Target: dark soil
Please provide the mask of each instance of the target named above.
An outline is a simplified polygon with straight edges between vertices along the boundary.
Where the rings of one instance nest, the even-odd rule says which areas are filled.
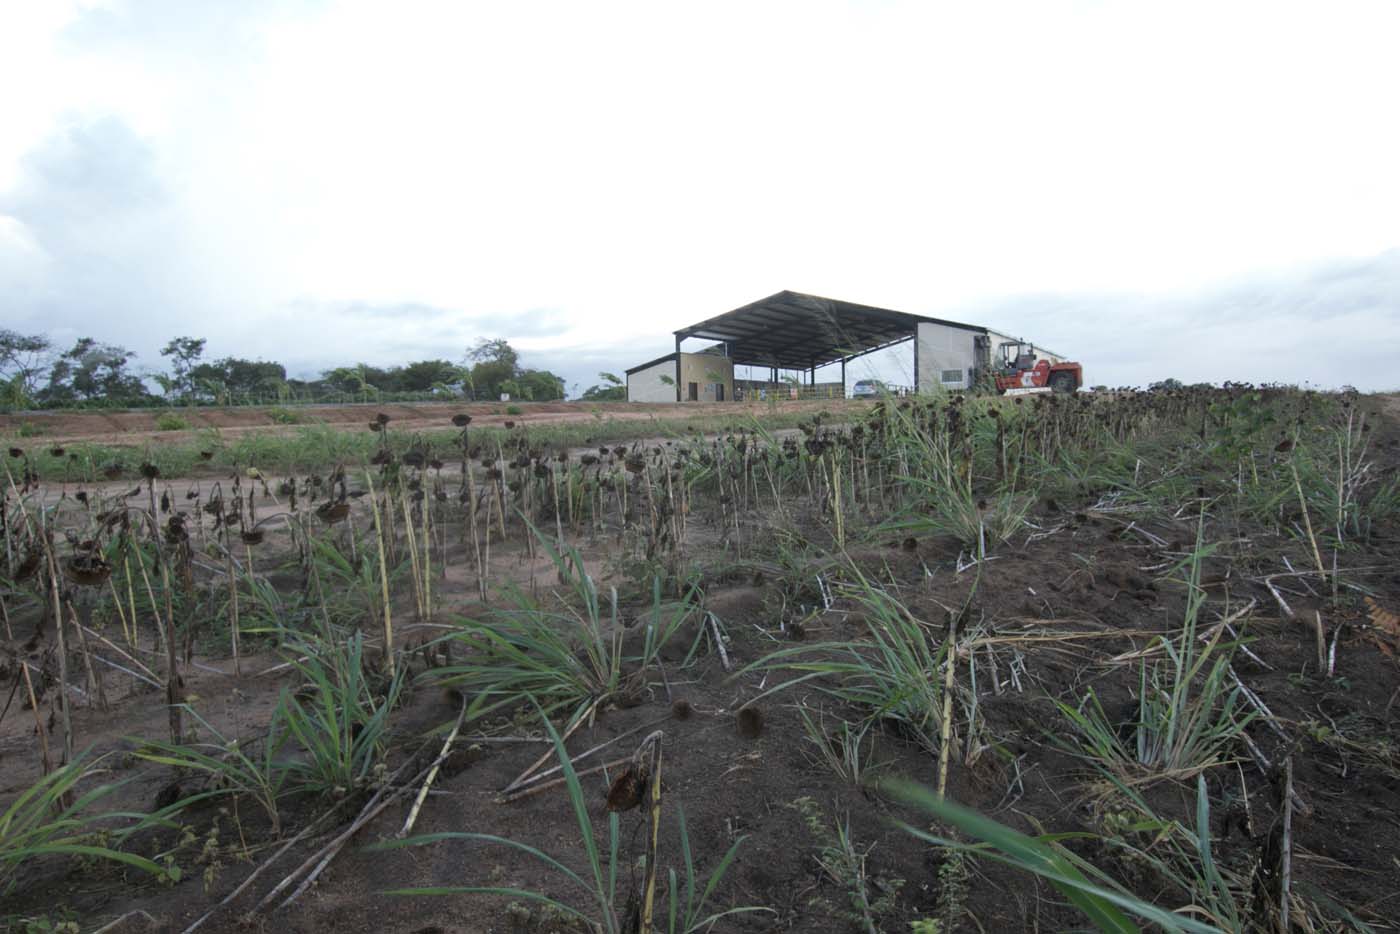
[[[938,917],[952,895],[961,899],[957,931],[1055,931],[1082,928],[1085,922],[1051,888],[989,859],[974,861],[960,896],[947,882],[948,851],[924,845],[898,828],[901,820],[926,828],[931,821],[874,789],[854,787],[820,762],[797,708],[824,709],[829,724],[842,714],[811,682],[771,694],[782,672],[728,672],[712,649],[682,668],[696,629],[678,635],[635,695],[606,709],[567,742],[574,755],[629,730],[638,731],[585,764],[629,754],[652,727],[664,731],[662,866],[682,870],[676,815],[683,808],[701,884],[728,848],[742,838],[739,855],[709,907],[763,906],[768,912],[726,917],[714,931],[856,931],[849,894],[818,867],[819,842],[796,802],[811,798],[830,827],[847,819],[875,897],[888,892],[893,906],[875,919],[881,931],[906,931],[913,919]],[[1088,688],[1130,721],[1137,665],[1119,660],[1183,618],[1186,592],[1171,572],[1196,536],[1193,509],[1174,519],[1129,517],[1092,509],[1096,495],[1077,503],[1041,503],[1031,518],[1040,534],[1019,535],[976,569],[954,541],[873,534],[849,548],[850,566],[891,588],[939,636],[961,607],[961,626],[981,629],[989,649],[977,660],[982,752],[967,762],[967,718],[958,710],[948,796],[1024,832],[1111,834],[1113,813],[1090,768],[1063,748],[1069,728],[1053,700],[1076,704]],[[1294,890],[1315,893],[1384,931],[1400,919],[1400,667],[1369,623],[1360,587],[1381,606],[1400,611],[1400,527],[1373,527],[1369,543],[1338,558],[1343,582],[1336,597],[1313,577],[1286,575],[1285,555],[1299,571],[1310,566],[1307,547],[1267,529],[1232,529],[1204,571],[1209,594],[1203,626],[1256,600],[1244,629],[1253,657],[1236,656],[1235,671],[1271,710],[1280,732],[1258,719],[1247,732],[1271,764],[1291,756],[1300,808],[1292,819]],[[580,930],[525,899],[478,895],[396,896],[390,889],[425,886],[497,886],[535,891],[590,909],[590,894],[516,849],[462,839],[387,851],[366,848],[395,835],[409,808],[402,799],[368,825],[292,908],[248,912],[312,847],[301,845],[202,927],[202,931],[491,932]],[[693,516],[694,560],[705,572],[705,605],[725,626],[734,671],[780,648],[863,637],[861,608],[841,596],[824,609],[820,589],[852,574],[830,559],[831,531],[816,514],[797,519],[797,550],[760,515],[746,518],[742,550],[721,540],[716,516]],[[0,915],[80,919],[84,931],[139,908],[117,931],[180,931],[231,892],[276,847],[254,809],[225,801],[187,811],[179,821],[202,841],[217,818],[222,853],[204,881],[198,842],[181,851],[185,879],[168,887],[108,868],[36,867],[34,881],[8,901]],[[503,836],[538,848],[587,876],[581,835],[562,786],[504,805],[496,794],[548,750],[538,727],[523,717],[471,725],[428,800],[414,833],[465,831]],[[1208,771],[1216,859],[1247,876],[1277,840],[1280,774],[1264,774],[1241,747],[1237,762]],[[256,675],[279,660],[266,654],[244,659],[244,678],[231,678],[228,658],[195,656],[212,670],[189,669],[187,690],[202,713],[223,730],[257,732],[288,678]],[[159,693],[112,691],[112,711],[75,707],[76,746],[101,752],[131,748],[127,736],[162,736],[167,718]],[[456,700],[437,688],[415,690],[397,717],[391,766],[397,766],[456,714]],[[0,800],[35,780],[38,766],[32,713],[16,703],[0,723]],[[937,757],[892,727],[874,733],[876,774],[936,783]],[[1177,909],[1185,898],[1116,850],[1086,839],[1068,845],[1148,898]],[[167,771],[127,757],[115,760],[129,807],[149,809],[173,778]],[[1157,783],[1143,791],[1159,815],[1195,826],[1195,779]],[[469,558],[459,549],[443,592],[439,620],[478,613]],[[620,891],[630,891],[647,836],[647,815],[640,810],[621,814]],[[493,556],[495,576],[547,589],[555,572],[515,547]],[[595,834],[606,840],[609,772],[582,779]],[[1385,472],[1400,468],[1399,427],[1392,419],[1377,430],[1376,456]],[[1333,677],[1317,670],[1317,617],[1329,639],[1339,628]],[[326,809],[328,802],[303,801],[290,809],[284,840]],[[607,584],[613,540],[578,543]],[[322,835],[348,823],[365,801],[363,795],[341,803]],[[16,619],[15,645],[27,641],[34,620]],[[1287,615],[1261,579],[1268,574],[1290,607]]]

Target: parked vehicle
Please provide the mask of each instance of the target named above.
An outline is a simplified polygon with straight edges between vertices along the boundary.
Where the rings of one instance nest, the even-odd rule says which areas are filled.
[[[873,379],[862,379],[854,383],[851,393],[851,398],[855,399],[868,398],[875,398],[887,394],[889,390],[882,381]]]
[[[1019,341],[1001,342],[997,370],[994,374],[996,387],[999,393],[1020,389],[1047,388],[1056,392],[1071,393],[1077,392],[1083,384],[1082,364],[1075,362],[1052,363],[1036,355],[1033,345]]]

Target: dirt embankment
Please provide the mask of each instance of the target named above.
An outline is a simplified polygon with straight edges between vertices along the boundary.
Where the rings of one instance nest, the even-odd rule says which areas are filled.
[[[500,425],[507,421],[528,424],[557,424],[597,419],[636,420],[734,416],[767,412],[767,405],[746,403],[669,404],[556,402],[546,403],[439,403],[412,403],[324,405],[289,407],[205,407],[94,411],[42,411],[0,415],[0,436],[13,436],[25,432],[46,442],[131,443],[157,436],[175,441],[191,433],[214,428],[225,434],[286,431],[313,424],[356,426],[365,424],[380,413],[390,416],[395,429],[424,430],[449,427],[452,415],[463,412],[472,416],[474,425]],[[848,404],[838,400],[783,402],[781,411],[817,410]],[[160,430],[157,419],[174,414],[189,427],[181,430]]]

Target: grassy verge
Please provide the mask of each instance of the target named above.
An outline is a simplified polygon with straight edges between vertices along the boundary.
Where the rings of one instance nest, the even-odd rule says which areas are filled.
[[[367,463],[381,446],[381,435],[361,427],[347,428],[309,424],[290,433],[262,434],[249,432],[233,438],[212,428],[184,438],[134,444],[77,443],[58,447],[6,442],[24,452],[22,458],[11,458],[12,470],[26,460],[41,480],[85,482],[136,477],[141,463],[155,464],[165,479],[227,473],[231,469],[254,467],[282,474],[317,471],[339,464]],[[626,419],[598,418],[592,421],[525,426],[469,428],[470,444],[488,450],[524,439],[534,448],[557,449],[624,443],[658,438],[679,440],[700,433],[707,434],[760,427],[770,430],[792,428],[811,416],[811,411],[756,408],[751,412],[664,419]],[[461,459],[461,431],[450,427],[414,432],[396,432],[389,424],[389,447],[400,452],[412,447],[449,463]]]

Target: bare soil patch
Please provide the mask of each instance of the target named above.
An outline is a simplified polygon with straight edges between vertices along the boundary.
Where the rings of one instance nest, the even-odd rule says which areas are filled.
[[[270,434],[294,432],[299,426],[319,424],[360,429],[379,414],[389,415],[396,430],[419,431],[449,428],[452,415],[460,413],[471,415],[476,426],[501,426],[505,424],[542,425],[586,422],[604,418],[624,421],[739,416],[765,412],[767,407],[749,403],[665,404],[556,402],[550,403],[468,403],[446,402],[298,406],[282,409],[275,407],[203,407],[109,411],[41,411],[0,415],[0,435],[16,433],[26,425],[43,444],[85,442],[136,444],[153,440],[180,441],[210,428],[232,437],[251,432]],[[782,411],[817,411],[844,405],[839,401],[791,401],[782,403]],[[155,422],[162,414],[174,414],[188,423],[189,429],[162,431]],[[289,413],[299,420],[295,424],[281,424],[272,413]],[[518,415],[507,413],[507,406],[519,409]]]
[[[817,680],[772,693],[793,672],[743,668],[777,650],[865,641],[873,620],[846,584],[862,577],[896,593],[937,645],[955,617],[980,633],[958,674],[977,664],[979,721],[958,710],[948,796],[1024,832],[1083,834],[1068,846],[1141,894],[1173,909],[1185,903],[1149,867],[1102,841],[1121,825],[1085,761],[1069,753],[1054,700],[1076,703],[1092,687],[1106,708],[1131,720],[1139,669],[1121,660],[1181,623],[1188,600],[1177,569],[1196,533],[1196,510],[1142,517],[1117,511],[1091,477],[1071,499],[1039,497],[1027,516],[1032,525],[977,564],[967,543],[945,534],[880,531],[882,504],[855,494],[852,539],[840,549],[828,506],[794,491],[781,512],[766,506],[761,477],[747,510],[737,488],[701,502],[687,515],[685,562],[702,607],[626,694],[609,698],[567,744],[573,755],[630,732],[603,756],[624,755],[652,728],[664,731],[662,866],[681,867],[675,822],[682,807],[702,880],[736,839],[745,840],[711,907],[760,906],[767,912],[723,918],[714,931],[859,931],[849,893],[819,865],[811,807],[831,826],[844,821],[861,853],[872,898],[889,898],[875,921],[891,933],[948,911],[950,896],[961,900],[948,930],[1020,931],[1082,929],[1083,917],[1030,877],[987,859],[969,861],[963,883],[951,882],[951,852],[915,841],[897,825],[931,821],[871,786],[858,787],[834,773],[803,726],[803,711],[831,727],[860,713],[823,693]],[[1294,884],[1327,897],[1383,931],[1400,917],[1400,666],[1378,637],[1359,590],[1335,598],[1320,581],[1288,572],[1281,558],[1307,569],[1307,543],[1257,522],[1211,529],[1220,545],[1205,569],[1208,622],[1254,600],[1247,655],[1233,660],[1238,676],[1266,702],[1285,738],[1260,719],[1247,733],[1275,764],[1291,753],[1300,808],[1292,826]],[[367,825],[293,908],[249,913],[257,899],[303,857],[289,856],[201,931],[531,932],[584,930],[520,898],[473,895],[394,897],[391,888],[482,884],[526,890],[586,905],[588,894],[518,851],[476,840],[384,851],[366,848],[395,834],[409,809],[403,800]],[[318,838],[352,820],[369,795],[364,789],[342,800],[296,801],[279,840],[251,810],[221,799],[191,808],[150,844],[171,847],[185,831],[201,842],[218,826],[216,854],[201,862],[197,842],[178,851],[186,876],[171,886],[99,866],[54,865],[3,908],[14,917],[74,915],[86,931],[135,909],[150,915],[115,930],[181,931],[231,892],[279,843],[330,808],[335,815]],[[473,832],[517,839],[583,872],[582,839],[561,787],[506,804],[497,795],[548,749],[537,721],[515,708],[470,725],[426,803],[415,833]],[[491,602],[481,603],[474,547],[457,517],[444,530],[433,618],[420,620],[402,588],[393,602],[400,646],[419,681],[395,717],[389,761],[397,766],[455,718],[458,699],[435,685],[419,646],[461,617],[480,619],[508,604],[507,585],[549,601],[560,586],[555,567],[512,515],[485,564]],[[190,619],[185,690],[205,718],[229,735],[256,735],[284,691],[300,686],[270,642],[254,638],[235,679],[217,618]],[[130,756],[135,737],[161,735],[167,719],[161,693],[109,671],[107,711],[77,696],[72,711],[78,747],[111,754],[126,806],[148,810],[177,776]],[[1277,841],[1279,773],[1263,774],[1240,748],[1230,764],[1207,771],[1216,859],[1247,879]],[[617,587],[626,639],[635,640],[650,608],[639,543],[621,521],[622,502],[606,503],[600,525],[559,523],[604,596]],[[1388,518],[1338,561],[1378,606],[1400,610],[1400,526]],[[34,713],[17,700],[0,723],[0,801],[39,777]],[[879,720],[870,734],[870,766],[933,785],[937,757],[893,720]],[[54,630],[34,603],[13,595],[9,656],[47,664]],[[303,586],[287,530],[271,521],[254,557],[266,578],[289,597]],[[53,438],[130,437],[151,413],[58,416]],[[1371,455],[1382,474],[1400,469],[1400,398],[1379,397]],[[384,410],[397,428],[444,421],[462,406],[385,406],[327,411],[328,422],[354,424]],[[649,822],[644,810],[621,814],[621,888],[634,887]],[[1157,813],[1190,825],[1195,813],[1194,783],[1164,781],[1144,791]],[[594,833],[606,835],[609,772],[583,778]],[[209,496],[209,481],[174,480],[155,487],[177,508]],[[277,477],[251,486],[259,518],[289,507]],[[210,428],[265,431],[254,411],[207,412]],[[1315,616],[1336,640],[1334,676],[1318,671]],[[526,425],[593,415],[564,404],[513,417]],[[154,632],[145,624],[135,654],[159,674]],[[727,668],[707,629],[709,613],[724,628]],[[361,497],[350,520],[361,532],[375,521]],[[643,524],[649,501],[636,489],[626,508]],[[649,418],[659,410],[608,408],[612,418]],[[76,526],[85,510],[68,498],[59,514]],[[625,457],[657,457],[658,444],[630,446]],[[740,729],[739,710],[760,710],[759,726]],[[480,424],[499,417],[483,406],[466,408]],[[316,534],[343,540],[344,524]]]

